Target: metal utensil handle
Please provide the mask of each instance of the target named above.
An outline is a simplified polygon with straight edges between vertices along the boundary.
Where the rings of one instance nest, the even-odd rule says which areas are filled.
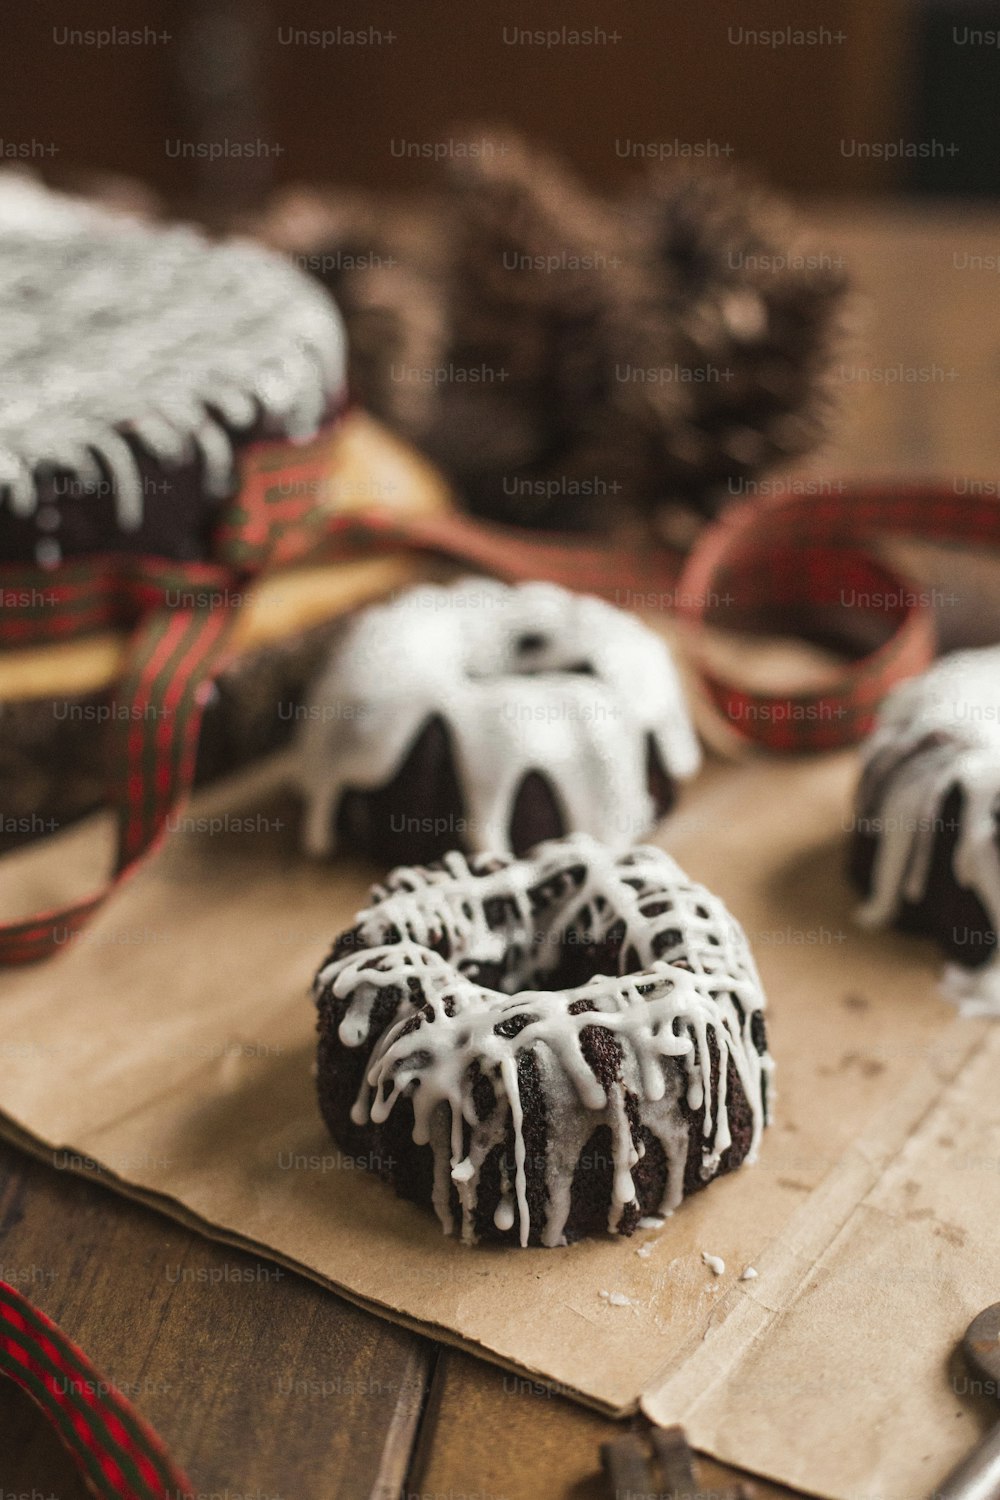
[[[934,1492],[933,1500],[1000,1500],[1000,1423],[992,1429],[972,1453],[955,1468]]]

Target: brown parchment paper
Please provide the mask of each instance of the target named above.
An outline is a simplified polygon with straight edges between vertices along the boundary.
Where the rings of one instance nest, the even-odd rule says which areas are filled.
[[[541,1378],[612,1414],[642,1406],[657,1420],[684,1421],[695,1445],[753,1470],[843,1500],[907,1500],[933,1487],[987,1421],[989,1405],[961,1395],[962,1373],[951,1354],[971,1315],[1000,1295],[1000,1090],[997,1085],[1000,1029],[959,1019],[937,993],[938,958],[928,943],[856,931],[842,866],[856,762],[848,753],[794,762],[713,763],[660,831],[662,840],[693,874],[719,892],[748,929],[768,991],[779,1100],[759,1161],[684,1205],[662,1230],[555,1251],[466,1250],[441,1235],[436,1221],[339,1156],[319,1121],[312,1088],[313,1014],[306,987],[332,936],[361,902],[374,870],[346,861],[316,867],[296,854],[294,801],[273,786],[278,766],[196,800],[161,853],[106,908],[94,926],[47,965],[4,976],[0,988],[0,1104],[7,1133],[71,1171],[103,1166],[125,1191],[220,1238],[250,1245],[394,1318]],[[108,854],[107,828],[98,823],[64,836],[56,849],[22,851],[0,863],[0,896],[7,911],[85,888]],[[718,1278],[702,1263],[703,1250],[726,1261]]]

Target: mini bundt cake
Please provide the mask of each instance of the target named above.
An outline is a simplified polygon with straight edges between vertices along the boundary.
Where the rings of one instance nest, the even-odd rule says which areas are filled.
[[[372,904],[338,940],[314,982],[318,1008],[318,1094],[323,1117],[337,1142],[391,1182],[402,1197],[434,1208],[445,1230],[465,1240],[556,1246],[605,1230],[627,1236],[648,1216],[668,1215],[684,1197],[755,1156],[768,1115],[770,1074],[760,982],[744,934],[718,898],[689,880],[667,853],[643,845],[619,856],[584,834],[542,845],[531,860],[450,853],[434,867],[398,869],[372,891]]]
[[[0,557],[51,566],[74,554],[124,552],[188,559],[204,557],[221,507],[236,491],[239,453],[255,439],[307,439],[346,402],[346,349],[341,318],[326,292],[285,260],[246,241],[213,242],[189,227],[153,225],[48,190],[28,177],[0,173],[0,336],[5,380],[0,395]]]
[[[664,641],[635,618],[607,603],[542,582],[510,586],[485,578],[467,578],[447,586],[421,586],[358,616],[335,647],[303,710],[294,774],[305,799],[303,843],[308,852],[322,857],[339,845],[370,852],[382,864],[424,862],[452,849],[525,853],[538,842],[579,829],[623,849],[645,835],[674,801],[676,782],[693,774],[701,759],[677,673]]]
[[[864,752],[864,766],[857,794],[850,857],[850,875],[866,899],[857,916],[865,926],[889,926],[933,937],[956,964],[947,972],[946,989],[967,1011],[1000,1009],[1000,966],[996,960],[1000,925],[1000,648],[964,651],[942,659],[926,673],[903,683],[888,696]]]

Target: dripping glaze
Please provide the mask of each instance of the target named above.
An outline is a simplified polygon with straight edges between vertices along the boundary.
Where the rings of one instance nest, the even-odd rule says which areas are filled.
[[[627,1095],[639,1101],[641,1124],[660,1142],[667,1165],[665,1192],[657,1213],[667,1215],[680,1203],[690,1144],[688,1111],[704,1110],[699,1159],[702,1180],[713,1178],[731,1141],[727,1110],[730,1071],[738,1078],[754,1121],[747,1160],[754,1160],[766,1119],[771,1057],[757,1048],[752,1031],[765,1000],[744,934],[715,896],[689,881],[665,852],[644,846],[618,858],[584,834],[542,845],[530,861],[498,861],[484,874],[454,853],[439,868],[396,870],[356,923],[360,949],[325,965],[315,984],[346,1002],[337,1039],[346,1048],[360,1047],[369,1036],[373,1009],[388,989],[400,996],[394,1015],[377,1036],[351,1116],[355,1125],[384,1122],[403,1096],[414,1107],[413,1141],[431,1148],[434,1160],[434,1206],[446,1232],[453,1232],[452,1186],[458,1193],[463,1241],[472,1241],[481,1166],[513,1131],[514,1180],[504,1182],[493,1222],[503,1231],[516,1225],[522,1247],[531,1235],[518,1064],[522,1052],[534,1056],[555,1107],[545,1166],[547,1203],[538,1238],[547,1247],[563,1243],[575,1163],[597,1125],[610,1129],[613,1168],[608,1227],[613,1233],[636,1194],[632,1174],[645,1148],[635,1139],[626,1108]],[[637,961],[637,971],[621,977],[600,975],[568,990],[532,988],[532,981],[545,978],[545,947],[558,944],[584,909],[589,913],[587,934],[597,941],[623,923],[620,952]],[[581,866],[586,876],[552,912],[540,951],[520,974],[507,975],[508,994],[484,988],[460,970],[469,954],[484,962],[538,920],[529,892]],[[598,1080],[582,1048],[584,1029],[601,1029],[616,1041],[619,1058],[610,1086]],[[473,1067],[488,1075],[501,1105],[479,1120],[468,1084]],[[499,933],[486,921],[486,904],[499,898],[508,903],[508,928]],[[713,1088],[710,1038],[715,1044],[719,1075]],[[428,945],[445,941],[450,960]]]
[[[886,698],[863,754],[863,772],[857,800],[857,817],[862,828],[865,820],[879,832],[869,893],[856,914],[861,925],[877,929],[893,922],[904,902],[920,903],[926,893],[945,801],[956,785],[963,791],[963,809],[951,867],[956,884],[973,890],[989,917],[995,934],[1000,935],[1000,853],[998,849],[996,813],[1000,805],[1000,647],[958,652],[939,661],[929,671],[900,685]],[[995,953],[989,962],[976,971],[949,963],[944,976],[944,992],[964,1013],[1000,1015],[1000,954]]]
[[[447,586],[418,586],[387,605],[370,608],[350,624],[312,689],[292,771],[307,804],[302,836],[308,853],[325,857],[333,847],[337,807],[347,788],[370,791],[392,780],[428,719],[440,713],[448,724],[466,804],[468,843],[477,849],[509,851],[510,821],[520,783],[530,771],[549,778],[564,813],[564,827],[584,829],[609,845],[625,848],[654,826],[656,811],[646,778],[647,743],[651,738],[666,774],[677,782],[695,774],[701,759],[678,674],[665,643],[637,619],[601,600],[540,582],[511,587],[489,579],[465,578]],[[527,640],[543,643],[531,653],[530,672],[524,672],[517,646]],[[582,659],[589,671],[573,670]]]

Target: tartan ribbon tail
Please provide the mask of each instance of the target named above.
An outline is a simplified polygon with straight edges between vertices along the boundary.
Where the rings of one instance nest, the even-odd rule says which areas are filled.
[[[0,924],[0,968],[40,961],[76,941],[107,898],[163,840],[170,818],[186,797],[193,782],[198,739],[206,694],[224,653],[233,612],[224,602],[192,608],[160,608],[147,615],[133,637],[125,669],[118,687],[107,759],[118,772],[111,787],[117,818],[117,850],[113,874],[103,887],[83,899],[18,921]]]
[[[78,1466],[89,1489],[101,1500],[179,1500],[193,1492],[190,1481],[169,1457],[160,1439],[111,1381],[102,1376],[64,1331],[10,1284],[0,1281],[0,1372],[18,1384],[39,1407]]]

